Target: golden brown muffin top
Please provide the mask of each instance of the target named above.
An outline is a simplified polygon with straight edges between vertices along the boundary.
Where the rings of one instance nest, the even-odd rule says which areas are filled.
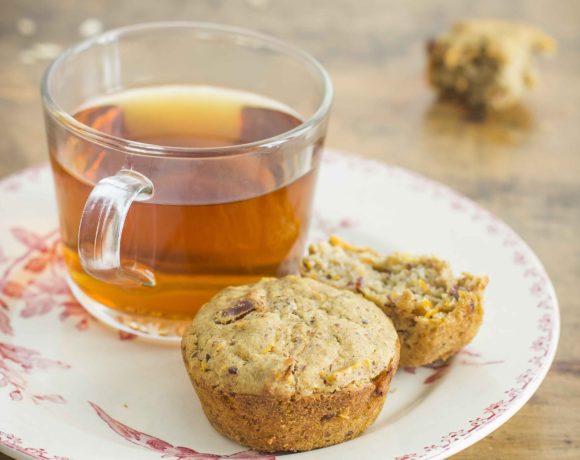
[[[287,397],[317,393],[330,393],[344,388],[364,386],[389,366],[397,347],[397,334],[391,322],[376,305],[351,292],[340,290],[310,279],[289,276],[281,279],[266,278],[255,284],[227,288],[218,294],[201,309],[184,335],[182,342],[183,358],[191,374],[211,385],[218,385],[237,394],[271,395]]]

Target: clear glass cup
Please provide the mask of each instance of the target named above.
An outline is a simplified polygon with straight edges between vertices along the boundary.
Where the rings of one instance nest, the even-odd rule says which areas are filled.
[[[110,31],[68,49],[49,66],[41,84],[50,157],[54,175],[68,284],[78,301],[96,317],[115,328],[160,341],[176,341],[201,304],[224,286],[294,272],[305,245],[316,177],[332,99],[332,85],[324,68],[307,53],[267,36],[234,28],[202,23],[176,22],[138,25]],[[78,110],[93,101],[129,90],[164,85],[200,85],[252,92],[283,104],[300,116],[301,123],[273,137],[235,145],[212,147],[165,146],[139,142],[93,128],[73,117]],[[97,154],[106,161],[87,166],[86,157]]]

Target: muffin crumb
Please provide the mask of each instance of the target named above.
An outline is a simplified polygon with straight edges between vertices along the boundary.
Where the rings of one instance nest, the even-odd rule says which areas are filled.
[[[527,89],[533,88],[537,80],[537,71],[533,61],[534,55],[552,53],[556,47],[555,40],[536,27],[521,23],[496,20],[464,20],[455,24],[452,29],[427,43],[428,71],[428,79],[432,87],[443,97],[455,99],[472,109],[483,111],[487,109],[500,110],[509,108],[519,101]]]

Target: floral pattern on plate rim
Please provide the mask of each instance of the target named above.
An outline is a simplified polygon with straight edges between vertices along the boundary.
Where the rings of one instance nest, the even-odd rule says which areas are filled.
[[[179,460],[218,460],[223,459],[252,460],[275,460],[275,456],[267,454],[263,454],[253,451],[243,451],[228,455],[211,454],[198,452],[190,448],[173,445],[165,441],[129,427],[107,414],[103,409],[93,402],[88,402],[102,420],[115,432],[128,441],[141,447],[162,453],[162,458],[175,458]]]
[[[12,336],[12,329],[8,315],[9,305],[20,302],[25,306],[19,310],[19,317],[28,318],[47,314],[56,309],[60,309],[59,320],[64,321],[70,318],[76,318],[75,328],[82,331],[87,329],[91,318],[88,312],[72,297],[62,273],[64,264],[60,252],[60,243],[58,230],[53,230],[41,235],[31,230],[20,227],[11,227],[10,231],[15,240],[26,248],[20,256],[10,259],[0,276],[0,332]]]
[[[56,456],[52,456],[47,453],[45,449],[41,448],[36,448],[24,447],[21,439],[11,434],[0,431],[0,444],[1,444],[19,453],[25,454],[31,458],[41,460],[72,460],[67,457]]]
[[[550,280],[533,253],[517,234],[501,221],[471,200],[445,186],[405,169],[335,151],[326,150],[324,163],[336,163],[341,162],[351,169],[371,174],[381,170],[400,177],[413,190],[427,194],[433,199],[446,200],[454,212],[463,213],[484,226],[488,235],[501,239],[504,246],[513,250],[513,263],[518,266],[530,287],[530,292],[537,300],[537,308],[544,311],[538,322],[538,336],[530,345],[533,354],[528,361],[529,367],[518,375],[513,386],[504,391],[505,397],[482,408],[482,415],[467,422],[467,426],[442,436],[439,442],[424,447],[422,452],[413,452],[398,456],[395,460],[411,460],[432,458],[444,453],[451,454],[457,441],[473,437],[477,440],[484,436],[477,434],[487,425],[518,410],[533,393],[526,391],[532,383],[543,378],[555,353],[559,323],[557,303]],[[34,180],[46,166],[31,168],[0,181],[0,191],[11,193],[19,190],[27,180]],[[21,440],[13,435],[0,432],[0,444],[35,458],[43,459],[66,460],[66,457],[47,457],[44,449],[23,448]],[[166,442],[141,433],[149,439],[159,441],[165,448],[182,449],[194,455],[189,457],[172,455],[179,459],[262,458],[274,459],[252,452],[242,452],[225,457],[214,454],[202,454],[188,448],[175,447]],[[318,231],[325,233],[352,227],[354,223],[348,218],[341,219],[337,224],[331,224],[315,214],[314,224]],[[44,252],[38,242],[38,235],[13,230],[14,237],[28,247],[29,251],[22,261],[34,250]],[[0,333],[11,335],[12,331],[7,313],[8,305],[0,296]],[[90,403],[104,421],[115,431],[120,434],[111,424],[115,422],[136,433],[140,433],[111,418],[97,406]],[[443,375],[446,366],[442,366],[425,379],[424,383],[432,383]],[[42,261],[36,260],[26,267],[28,271],[41,271]],[[461,364],[469,365],[494,364],[494,362],[483,362],[460,360]],[[7,294],[13,298],[19,287],[8,285]],[[81,313],[68,313],[65,305],[60,320]],[[0,265],[8,260],[0,248]],[[34,311],[31,315],[48,313],[43,308]],[[463,353],[473,356],[478,354],[465,349]],[[7,284],[0,284],[3,294]],[[78,329],[86,328],[77,324]],[[539,265],[540,269],[532,266]],[[119,337],[125,339],[133,337]]]
[[[70,369],[69,365],[60,361],[45,358],[37,351],[7,343],[0,342],[0,388],[7,387],[11,390],[8,397],[13,401],[20,401],[28,396],[36,405],[43,401],[61,404],[67,403],[62,395],[58,394],[31,394],[27,389],[27,382],[25,375],[37,370],[51,368]]]

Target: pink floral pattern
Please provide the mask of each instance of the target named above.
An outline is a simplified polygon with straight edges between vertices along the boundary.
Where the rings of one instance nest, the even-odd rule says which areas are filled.
[[[8,388],[10,399],[14,401],[20,401],[29,396],[33,402],[38,403],[42,401],[46,401],[63,404],[65,400],[60,394],[30,394],[27,390],[27,383],[25,375],[37,370],[52,368],[68,369],[70,366],[60,361],[43,358],[39,352],[27,348],[6,343],[0,342],[0,388]]]
[[[505,362],[505,360],[491,360],[483,361],[478,358],[482,358],[482,354],[474,351],[467,348],[465,348],[458,352],[458,358],[456,358],[456,362],[463,365],[472,366],[492,365],[497,364],[501,364]],[[464,357],[467,356],[467,358]]]
[[[356,226],[356,222],[346,217],[344,217],[337,219],[330,219],[323,217],[319,212],[314,212],[312,218],[313,219],[311,232],[315,234],[310,237],[315,240],[334,234],[340,231],[352,228]]]
[[[26,455],[34,459],[43,460],[71,460],[67,457],[55,456],[48,454],[46,450],[42,448],[32,448],[23,446],[23,441],[19,438],[11,434],[0,431],[0,444],[1,444],[15,451]]]
[[[446,374],[447,370],[451,363],[450,362],[446,362],[439,365],[432,366],[426,366],[432,368],[433,372],[423,380],[423,384],[432,384],[440,379]]]
[[[477,358],[481,358],[481,354],[473,351],[466,348],[458,352],[457,356],[446,362],[433,364],[416,368],[409,367],[399,368],[404,372],[414,375],[418,375],[418,372],[424,375],[424,370],[428,371],[428,375],[423,380],[423,384],[429,385],[434,383],[441,379],[446,373],[451,364],[457,365],[455,364],[470,366],[478,366],[500,364],[504,362],[504,360],[495,360],[483,361]],[[462,354],[468,357],[469,358],[462,358]]]
[[[217,460],[226,459],[249,460],[275,460],[275,456],[266,454],[262,454],[252,451],[244,451],[229,455],[225,455],[201,453],[190,448],[185,447],[175,446],[165,441],[129,427],[108,415],[104,410],[94,403],[89,402],[99,417],[116,433],[128,441],[141,447],[161,453],[161,458],[174,458],[180,460]]]
[[[26,249],[21,255],[13,259],[6,267],[0,276],[0,305],[4,311],[0,313],[0,332],[10,335],[13,333],[8,314],[11,305],[17,304],[21,306],[19,314],[23,319],[47,314],[56,309],[60,310],[60,319],[64,321],[69,318],[76,318],[75,327],[79,330],[84,330],[88,327],[90,316],[71,295],[63,276],[64,265],[60,252],[58,229],[42,235],[20,227],[13,227],[11,231],[14,238]]]
[[[42,164],[25,169],[25,170],[7,177],[0,181],[0,192],[4,194],[5,193],[13,193],[20,190],[21,186],[31,180],[36,180],[41,172],[47,169],[47,165]]]

